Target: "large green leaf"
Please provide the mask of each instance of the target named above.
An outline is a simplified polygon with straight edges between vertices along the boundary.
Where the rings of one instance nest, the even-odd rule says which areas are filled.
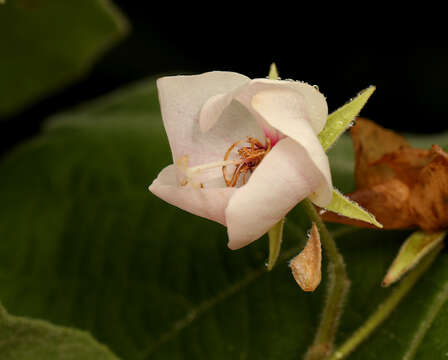
[[[95,342],[88,333],[77,330],[55,326],[43,321],[16,317],[9,315],[0,303],[0,306],[0,350],[1,360],[58,360],[62,359],[69,360],[119,360],[107,348]]]
[[[0,42],[1,46],[0,67],[0,90],[2,97],[0,104],[0,118],[9,115],[37,101],[79,77],[87,71],[95,60],[126,33],[127,25],[123,17],[112,5],[109,0],[83,0],[71,1],[49,0],[10,0],[0,7]]]
[[[169,150],[159,113],[154,82],[147,81],[51,119],[41,135],[17,148],[0,162],[0,298],[13,314],[47,319],[55,324],[73,326],[86,330],[124,359],[299,359],[313,339],[323,299],[326,279],[313,294],[305,294],[295,282],[286,263],[304,247],[304,232],[310,228],[299,207],[288,216],[285,226],[283,249],[276,267],[269,273],[265,268],[268,251],[267,237],[241,250],[228,250],[225,228],[172,207],[149,193],[146,188],[161,168],[171,162]],[[342,342],[366,318],[391,291],[379,285],[409,231],[353,230],[347,227],[331,226],[345,258],[352,285],[337,341]],[[448,256],[444,252],[430,271],[378,331],[352,355],[349,359],[400,359],[412,341],[420,322],[448,279]],[[442,358],[448,351],[448,307],[442,307],[417,354],[418,359]],[[335,183],[344,192],[352,189],[353,156],[349,139],[343,137],[330,153]],[[439,137],[441,145],[448,145],[448,136]]]

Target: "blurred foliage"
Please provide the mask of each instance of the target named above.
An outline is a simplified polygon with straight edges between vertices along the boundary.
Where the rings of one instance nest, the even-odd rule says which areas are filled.
[[[16,360],[20,359],[45,360],[58,360],[62,359],[69,360],[118,360],[107,348],[96,343],[89,334],[78,330],[69,329],[55,326],[43,321],[24,318],[14,317],[8,314],[4,308],[0,305],[0,354],[2,360]]]
[[[0,9],[0,42],[2,49],[0,59],[0,90],[2,97],[0,104],[0,118],[8,116],[38,101],[85,74],[95,60],[106,50],[116,43],[127,32],[128,26],[124,18],[112,5],[108,0],[85,0],[69,1],[47,0],[8,0]]]
[[[285,224],[285,239],[277,266],[269,273],[265,268],[268,250],[266,237],[239,251],[228,251],[225,228],[172,207],[149,193],[147,187],[161,169],[172,161],[159,112],[154,81],[150,79],[50,119],[41,135],[15,149],[0,162],[0,277],[0,298],[11,312],[18,315],[45,319],[59,325],[76,327],[88,331],[123,359],[298,359],[312,341],[323,299],[326,278],[315,293],[307,294],[299,290],[286,263],[304,246],[304,232],[310,228],[299,207],[290,213]],[[355,230],[345,227],[332,226],[332,230],[345,257],[352,285],[337,341],[341,342],[356,329],[391,291],[380,287],[380,283],[408,232],[399,231]],[[398,359],[403,356],[427,310],[448,280],[448,256],[443,252],[436,263],[382,327],[352,355],[349,359]],[[353,154],[350,140],[343,136],[330,152],[335,185],[344,192],[353,189]],[[448,310],[446,306],[438,314],[417,354],[418,359],[442,358],[448,351],[447,333]],[[435,138],[413,138],[422,145],[429,146]],[[436,138],[440,145],[448,145],[448,134]]]

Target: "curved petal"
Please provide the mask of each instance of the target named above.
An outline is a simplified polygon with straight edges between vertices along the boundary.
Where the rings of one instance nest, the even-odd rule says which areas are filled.
[[[222,156],[230,145],[237,140],[232,140],[238,136],[242,133],[235,133],[236,124],[230,121],[214,129],[213,133],[203,135],[199,127],[199,117],[200,111],[206,101],[216,95],[229,92],[249,81],[247,77],[238,73],[214,71],[198,75],[186,76],[174,76],[164,77],[157,80],[158,93],[164,125],[167,133],[174,161],[186,155],[190,155],[191,165],[195,165],[215,160]],[[247,122],[239,119],[242,126]]]
[[[324,96],[315,87],[303,82],[287,80],[259,79],[255,79],[241,85],[240,87],[226,93],[222,93],[212,97],[205,103],[201,111],[200,117],[201,131],[206,132],[212,128],[217,122],[226,107],[235,99],[246,106],[250,110],[252,97],[259,91],[274,89],[290,89],[296,91],[303,97],[304,105],[307,110],[308,118],[315,133],[318,134],[323,128],[326,122],[328,115],[328,110],[327,103]],[[272,130],[265,127],[263,123],[259,125],[269,134]],[[278,138],[275,134],[271,134],[273,139]]]
[[[189,187],[178,187],[177,184],[175,165],[170,165],[163,169],[153,183],[149,186],[149,190],[155,195],[167,202],[173,205],[191,213],[220,223],[226,225],[225,216],[225,210],[231,197],[238,190],[234,188],[213,188],[197,189]]]
[[[316,134],[319,134],[325,126],[328,116],[328,106],[325,97],[316,87],[306,83],[302,82],[294,81],[289,82],[289,87],[301,93],[304,98],[307,105],[309,120],[313,129]]]
[[[314,131],[309,120],[308,110],[304,97],[296,91],[289,89],[271,89],[259,91],[252,99],[251,104],[258,115],[271,126],[295,141],[303,147],[314,164],[319,170],[325,180],[324,182],[319,182],[317,188],[313,189],[310,199],[318,206],[324,207],[330,203],[333,189],[328,158]]]
[[[261,91],[278,89],[291,90],[301,95],[308,116],[308,120],[315,133],[317,134],[324,128],[328,115],[328,108],[326,100],[323,94],[318,91],[316,87],[303,82],[288,80],[255,79],[245,85],[245,89],[237,92],[236,97],[240,101],[246,105],[250,105],[253,96]]]
[[[309,195],[323,181],[321,172],[317,168],[307,152],[302,146],[291,139],[286,138],[279,141],[275,147],[268,153],[249,179],[247,184],[239,188],[231,198],[225,213],[229,239],[228,246],[232,249],[238,249],[261,237],[276,223],[282,218],[299,202]]]
[[[204,133],[210,130],[216,123],[222,115],[225,109],[229,106],[233,99],[233,92],[225,94],[219,94],[211,97],[207,101],[203,106],[200,112],[199,118],[200,130]]]
[[[273,145],[277,143],[284,136],[270,126],[254,114],[250,104],[250,101],[258,88],[250,85],[252,83],[246,83],[235,90],[225,94],[219,94],[212,97],[206,102],[201,110],[199,121],[201,130],[203,133],[207,132],[222,121],[222,116],[226,109],[228,109],[233,102],[235,107],[236,100],[239,105],[243,106],[248,115],[246,116],[256,120],[257,127],[261,129],[266,137],[268,137]]]

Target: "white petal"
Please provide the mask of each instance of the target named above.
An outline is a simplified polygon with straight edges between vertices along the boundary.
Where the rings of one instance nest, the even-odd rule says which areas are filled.
[[[229,106],[233,99],[233,92],[225,94],[220,94],[210,97],[201,109],[199,118],[200,128],[203,133],[207,132],[214,126],[221,116],[226,108]]]
[[[328,106],[325,98],[323,94],[318,91],[317,88],[306,83],[302,82],[294,81],[289,82],[289,87],[299,92],[304,98],[307,105],[307,109],[310,121],[314,131],[317,135],[321,132],[325,125],[327,120],[328,114]]]
[[[275,147],[267,154],[250,178],[247,184],[238,189],[231,198],[225,212],[229,238],[228,246],[232,249],[238,249],[261,237],[275,224],[282,218],[299,202],[315,190],[317,185],[322,182],[322,175],[309,156],[308,152],[302,146],[291,139],[287,138],[279,141]]]
[[[195,140],[199,140],[199,145],[203,141],[199,130],[198,121],[199,114],[202,107],[207,100],[216,95],[222,93],[226,93],[249,81],[246,76],[237,73],[216,71],[198,75],[184,76],[174,76],[164,77],[157,80],[158,94],[164,124],[170,144],[173,156],[175,160],[192,152],[195,148]]]
[[[225,72],[211,72],[200,75],[165,77],[157,81],[160,102],[164,124],[169,140],[174,162],[188,154],[191,166],[222,160],[227,149],[235,142],[250,136],[263,139],[263,135],[256,122],[245,108],[236,102],[222,111],[220,117],[221,121],[204,135],[200,130],[199,117],[200,112],[206,101],[220,94],[230,92],[250,80],[246,77],[237,73]],[[202,180],[218,177],[221,170],[218,168],[213,171],[209,171]]]
[[[235,188],[211,188],[197,189],[189,187],[181,187],[177,186],[176,172],[175,165],[170,165],[161,171],[156,180],[149,186],[149,190],[154,194],[165,201],[173,205],[191,213],[220,223],[226,225],[225,216],[225,210],[231,197],[238,190]]]
[[[303,99],[309,121],[315,133],[317,134],[324,128],[328,115],[328,107],[325,98],[315,87],[303,82],[288,80],[256,79],[243,86],[245,90],[235,91],[236,95],[235,96],[243,103],[249,106],[254,95],[261,91],[268,90],[282,89],[295,91],[300,94]]]
[[[240,86],[226,93],[221,93],[212,97],[205,103],[200,115],[201,131],[206,132],[212,128],[218,121],[225,108],[235,99],[244,105],[250,110],[252,98],[257,92],[272,89],[289,89],[299,92],[303,98],[305,106],[307,110],[308,118],[315,133],[318,134],[323,128],[326,122],[328,114],[328,107],[324,96],[315,87],[303,82],[266,79],[255,79]],[[266,132],[270,132],[269,128],[266,129],[263,123],[259,124]]]
[[[325,180],[319,183],[317,189],[310,195],[310,199],[319,206],[324,207],[330,203],[333,189],[328,158],[319,141],[314,130],[311,125],[305,99],[301,94],[293,89],[272,89],[259,91],[252,99],[251,104],[253,108],[259,116],[271,126],[287,136],[294,140],[304,148],[315,165],[320,171]]]

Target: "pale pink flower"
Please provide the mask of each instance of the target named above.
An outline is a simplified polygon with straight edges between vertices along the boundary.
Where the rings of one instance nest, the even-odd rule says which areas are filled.
[[[160,78],[157,82],[161,111],[173,158],[173,164],[164,168],[149,188],[154,194],[169,203],[192,213],[220,223],[227,227],[229,240],[228,246],[232,249],[238,249],[261,237],[299,202],[308,196],[317,206],[324,207],[330,203],[333,189],[328,159],[317,137],[327,121],[328,110],[325,98],[315,87],[302,82],[265,79],[252,79],[237,73],[216,71],[192,76],[176,76]]]

